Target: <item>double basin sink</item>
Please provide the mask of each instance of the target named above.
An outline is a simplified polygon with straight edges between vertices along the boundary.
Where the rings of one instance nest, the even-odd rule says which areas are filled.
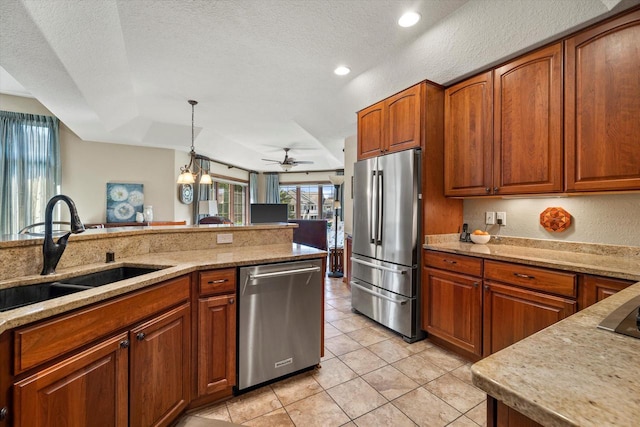
[[[149,268],[124,266],[115,268],[53,282],[22,286],[4,289],[0,289],[0,312],[5,311],[40,302],[49,300],[85,290],[128,279],[157,271],[162,268]]]

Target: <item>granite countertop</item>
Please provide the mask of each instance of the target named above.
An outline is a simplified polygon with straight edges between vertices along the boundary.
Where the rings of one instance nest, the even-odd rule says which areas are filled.
[[[427,236],[427,242],[422,248],[438,251],[511,262],[536,266],[636,281],[640,281],[640,247],[633,247],[542,241],[534,239],[502,238],[497,241],[493,237],[489,244],[478,244],[461,242],[457,240],[457,235],[447,235],[449,238]]]
[[[478,362],[472,366],[472,375],[474,384],[495,398],[545,426],[638,426],[640,417],[640,340],[600,329],[595,327],[615,309],[633,297],[640,295],[640,282]]]
[[[71,277],[121,266],[158,267],[163,269],[145,275],[102,286],[46,301],[29,305],[0,313],[0,334],[6,330],[68,311],[139,289],[198,270],[202,270],[285,261],[311,259],[327,256],[325,251],[294,243],[286,244],[235,247],[186,251],[151,253],[124,258],[115,263],[106,264],[102,263],[59,269],[57,274],[47,276],[35,275],[0,281],[0,288],[5,288],[61,280]]]

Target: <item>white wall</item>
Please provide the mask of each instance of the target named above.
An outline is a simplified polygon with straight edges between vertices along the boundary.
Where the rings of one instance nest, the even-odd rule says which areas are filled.
[[[509,199],[468,199],[464,201],[464,222],[468,223],[472,231],[477,228],[484,229],[484,211],[503,211],[507,213],[507,225],[501,228],[500,234],[509,236],[577,242],[599,243],[632,246],[640,246],[640,192],[631,194],[620,194],[543,198]],[[547,207],[561,207],[572,215],[572,225],[564,232],[548,232],[539,223],[539,216]],[[498,225],[487,228],[492,234],[496,234]]]
[[[352,190],[351,188],[354,169],[354,164],[357,159],[357,135],[353,135],[345,138],[344,151],[344,167],[345,183],[343,187],[344,189],[344,229],[346,233],[352,234],[353,230],[353,207]]]
[[[179,154],[173,150],[84,141],[78,137],[61,122],[60,127],[61,159],[62,175],[61,192],[72,198],[76,204],[82,221],[86,223],[102,222],[106,221],[106,182],[119,182],[140,183],[144,184],[145,204],[153,206],[155,220],[189,220],[190,215],[185,215],[185,210],[177,200],[177,186],[175,181],[178,173],[178,165],[184,165],[184,161],[178,158]],[[53,115],[35,99],[0,94],[0,110],[48,115]]]

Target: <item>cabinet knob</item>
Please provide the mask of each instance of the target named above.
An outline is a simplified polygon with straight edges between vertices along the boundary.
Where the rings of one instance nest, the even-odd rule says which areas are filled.
[[[130,344],[130,341],[127,339],[124,340],[120,342],[120,347],[123,348],[128,348]]]
[[[486,193],[490,193],[491,189],[490,187],[486,187],[485,190]]]
[[[499,191],[499,187],[494,187],[494,190],[493,188],[494,193],[497,193]]]
[[[484,288],[485,290],[489,291],[490,289],[488,285],[485,285]]]
[[[473,285],[474,288],[478,288],[479,284],[478,282],[474,282]]]
[[[136,335],[136,339],[139,341],[140,341],[144,340],[145,336],[146,336],[144,332],[140,332]]]
[[[2,421],[6,419],[8,414],[8,408],[6,407],[4,407],[0,409],[0,421]]]
[[[235,300],[234,298],[230,298],[229,300],[229,304],[234,304]]]

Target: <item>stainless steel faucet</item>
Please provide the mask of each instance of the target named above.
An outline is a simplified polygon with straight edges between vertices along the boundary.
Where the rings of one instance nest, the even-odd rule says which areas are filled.
[[[76,207],[73,201],[67,195],[56,195],[48,201],[45,211],[45,234],[43,248],[43,267],[41,275],[55,274],[55,269],[66,247],[68,239],[71,234],[77,234],[86,230],[78,215]],[[71,219],[71,231],[61,236],[55,244],[53,240],[53,209],[58,201],[64,201],[69,207]]]

